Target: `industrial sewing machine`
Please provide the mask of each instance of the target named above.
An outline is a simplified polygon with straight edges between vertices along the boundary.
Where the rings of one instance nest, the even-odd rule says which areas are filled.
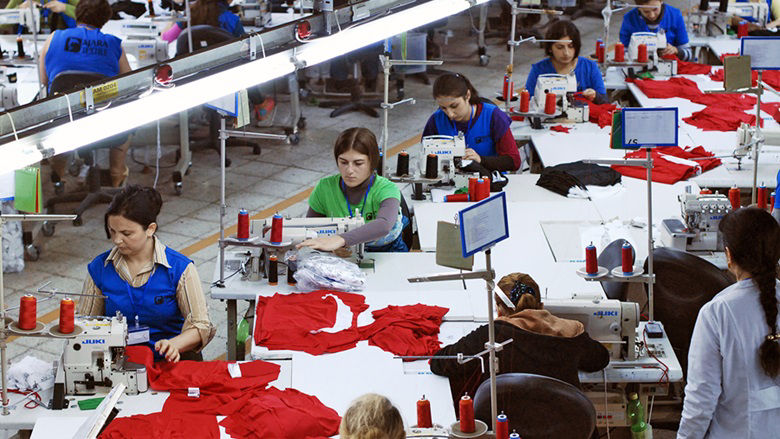
[[[16,9],[0,9],[0,25],[11,24],[19,24],[31,30],[34,25],[36,31],[40,31],[40,15],[36,6],[34,14],[28,7]]]
[[[574,100],[573,96],[577,89],[576,77],[572,75],[548,74],[543,74],[538,76],[531,107],[531,111],[540,114],[544,114],[546,96],[547,92],[556,94],[556,108],[554,117],[565,115],[566,118],[575,123],[587,122],[589,119],[589,108],[587,104]]]
[[[17,84],[8,82],[4,74],[0,72],[0,76],[2,76],[2,79],[0,79],[0,105],[3,109],[8,110],[15,107],[19,106],[18,97]]]
[[[169,59],[168,47],[168,43],[162,39],[154,37],[155,38],[137,39],[127,39],[122,41],[122,47],[128,56],[133,57],[137,60],[139,68]]]
[[[267,0],[242,0],[233,2],[233,5],[239,7],[242,13],[242,23],[252,25],[258,27],[265,27],[271,23],[272,13],[271,2]]]
[[[55,381],[55,408],[58,399],[63,400],[65,395],[86,395],[95,394],[98,387],[103,388],[107,392],[118,383],[123,383],[127,386],[125,394],[138,394],[147,390],[147,372],[144,365],[128,362],[124,353],[127,345],[128,329],[126,318],[118,313],[112,317],[77,317],[76,324],[81,330],[74,338],[67,338]],[[60,401],[59,407],[63,406],[64,401]]]
[[[433,154],[437,156],[438,169],[436,174],[442,177],[441,181],[444,183],[449,183],[454,181],[459,163],[455,163],[465,154],[466,147],[464,134],[459,132],[457,136],[449,136],[439,135],[427,136],[422,138],[422,153],[420,163],[420,173],[424,175],[426,167],[426,160],[429,154]]]
[[[628,49],[628,58],[637,63],[639,47],[643,43],[647,49],[648,60],[652,63],[652,69],[662,76],[672,76],[677,74],[677,60],[665,60],[659,56],[658,51],[664,49],[667,45],[667,40],[665,34],[661,29],[658,33],[652,32],[636,32],[632,34]]]
[[[733,209],[727,197],[721,194],[683,194],[678,197],[680,203],[683,222],[668,219],[662,221],[661,239],[665,246],[684,251],[723,251],[723,240],[718,228],[720,220]]]
[[[581,322],[592,339],[601,342],[609,351],[611,360],[625,360],[630,361],[637,359],[636,344],[638,335],[637,330],[639,322],[639,307],[637,303],[631,302],[622,302],[618,300],[595,298],[589,299],[577,298],[566,300],[544,300],[544,308],[555,316]]]
[[[721,34],[725,35],[732,16],[743,17],[748,17],[755,20],[755,24],[764,27],[768,21],[769,8],[767,2],[747,2],[729,3],[726,12],[719,11],[719,2],[710,2],[709,7],[706,11],[696,10],[689,12],[688,19],[689,25],[693,34],[700,36],[707,36],[715,33],[710,31],[712,27],[717,28]]]

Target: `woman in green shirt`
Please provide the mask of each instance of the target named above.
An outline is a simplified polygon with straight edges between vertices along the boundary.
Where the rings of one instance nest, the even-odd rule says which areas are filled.
[[[49,25],[51,30],[71,28],[76,26],[75,13],[75,9],[79,0],[47,0],[40,6],[45,10],[43,11],[44,17],[49,14]],[[6,9],[23,8],[29,8],[29,4],[25,1],[24,3],[20,0],[10,0],[5,7]],[[36,4],[41,4],[41,0],[34,0]]]
[[[310,239],[303,242],[298,247],[310,247],[317,250],[331,251],[365,242],[367,251],[404,252],[409,250],[402,238],[402,230],[407,219],[402,216],[400,206],[401,194],[396,185],[386,178],[376,175],[374,171],[379,163],[379,152],[376,137],[371,131],[365,128],[351,128],[341,132],[335,143],[334,155],[340,173],[320,179],[309,199],[308,217],[349,217],[362,215],[366,221],[365,225],[340,235]]]

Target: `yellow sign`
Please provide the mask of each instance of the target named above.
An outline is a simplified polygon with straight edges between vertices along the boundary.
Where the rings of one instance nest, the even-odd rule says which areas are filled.
[[[95,104],[102,102],[118,96],[118,81],[111,81],[111,82],[100,85],[92,88],[93,98]],[[85,92],[81,90],[80,97],[80,101],[82,106],[86,106],[86,101]]]

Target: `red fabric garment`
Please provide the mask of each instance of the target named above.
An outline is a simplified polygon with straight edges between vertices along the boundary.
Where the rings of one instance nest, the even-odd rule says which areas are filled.
[[[254,361],[251,366],[242,367],[242,378],[231,378],[228,369],[229,362],[223,361],[200,362],[194,361],[181,361],[177,363],[159,362],[154,364],[152,351],[146,346],[127,346],[126,351],[129,362],[145,364],[150,387],[155,390],[168,391],[185,390],[190,387],[198,387],[201,393],[227,393],[255,387],[264,387],[270,382],[278,378],[280,369],[279,365],[262,361]]]
[[[583,97],[575,95],[574,99],[587,103],[589,107],[589,121],[598,124],[600,128],[607,126],[611,126],[612,120],[612,114],[618,107],[615,105],[607,103],[605,104],[596,104],[589,100]]]
[[[220,435],[216,417],[212,415],[172,413],[154,413],[147,415],[136,415],[128,417],[114,419],[98,437],[99,439],[218,439]]]
[[[687,123],[697,127],[705,131],[735,131],[743,122],[751,125],[755,125],[755,115],[750,115],[742,111],[735,111],[734,109],[722,108],[713,105],[694,113],[689,117],[682,119]]]
[[[368,308],[364,296],[357,294],[323,290],[314,292],[284,295],[276,294],[271,297],[260,297],[256,306],[255,329],[254,336],[256,344],[274,350],[294,350],[303,351],[315,355],[331,352],[338,352],[354,347],[361,338],[357,328],[357,316]],[[332,296],[336,296],[348,306],[353,313],[352,324],[350,328],[333,333],[320,331],[325,328],[332,328],[336,322],[338,304]]]
[[[762,103],[761,108],[763,112],[772,116],[780,124],[780,103],[776,102],[770,103]]]
[[[448,312],[448,308],[418,304],[406,306],[392,306],[372,312],[375,322],[371,324],[360,328],[361,336],[368,340],[370,344],[397,355],[406,356],[419,356],[432,355],[441,348],[438,335],[443,316]]]
[[[569,127],[565,127],[561,125],[557,125],[555,126],[551,126],[550,129],[552,131],[560,132],[565,133],[570,133],[568,132],[572,129]]]
[[[304,394],[294,389],[287,389],[282,391],[272,387],[266,390],[259,392],[238,410],[226,417],[220,423],[231,436],[238,439],[303,439],[313,437],[327,437],[337,434],[341,419],[336,411],[322,404],[316,397]]]
[[[674,54],[667,55],[663,55],[662,58],[669,60],[677,60],[677,74],[687,74],[691,75],[700,74],[708,74],[711,70],[711,66],[709,65],[691,62],[682,61]]]
[[[763,82],[771,87],[776,90],[780,90],[780,71],[774,70],[765,70],[762,74],[762,82]],[[725,72],[724,69],[720,69],[710,74],[710,78],[714,81],[724,81]],[[757,85],[758,72],[753,70],[752,75],[752,87]]]
[[[675,161],[675,157],[691,161],[695,158],[713,157],[715,155],[700,146],[682,148],[676,146],[656,148],[651,151],[654,162],[652,173],[652,181],[657,182],[671,184],[684,180],[719,166],[722,162],[716,158],[712,158],[701,160],[695,160],[695,163],[679,163]],[[646,180],[646,169],[641,167],[613,165],[612,168],[626,176]],[[646,153],[643,148],[626,154],[626,158],[646,158]]]

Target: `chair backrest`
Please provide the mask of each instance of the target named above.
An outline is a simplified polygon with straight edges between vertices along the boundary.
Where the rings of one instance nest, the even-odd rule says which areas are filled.
[[[76,70],[66,70],[59,73],[50,83],[50,94],[67,92],[76,88],[83,88],[89,84],[100,80],[106,78],[106,75],[100,73]]]
[[[582,391],[570,384],[557,379],[539,375],[523,373],[505,373],[497,376],[497,391],[498,413],[505,412],[509,421],[509,432],[516,430],[523,439],[556,438],[589,439],[596,426],[596,411],[591,402]],[[490,402],[490,380],[486,380],[479,387],[474,397],[475,417],[490,426],[492,422]]]
[[[654,286],[654,319],[662,322],[668,337],[684,372],[687,372],[687,356],[693,330],[700,308],[709,301],[719,292],[732,284],[733,280],[712,264],[692,254],[668,248],[657,248],[654,252],[654,272],[656,279]],[[644,265],[647,271],[647,260]]]
[[[222,43],[234,39],[234,36],[221,28],[209,25],[196,25],[189,29],[184,29],[177,39],[176,44],[176,56],[189,53],[188,33],[192,32],[193,52],[212,45]]]
[[[610,270],[622,264],[622,247],[624,240],[619,239],[612,242],[606,247],[602,251],[598,256],[598,265],[606,268]],[[602,281],[600,283],[605,294],[610,299],[615,299],[625,301],[630,284],[626,282],[610,282]],[[636,259],[636,254],[632,246],[632,265]]]

